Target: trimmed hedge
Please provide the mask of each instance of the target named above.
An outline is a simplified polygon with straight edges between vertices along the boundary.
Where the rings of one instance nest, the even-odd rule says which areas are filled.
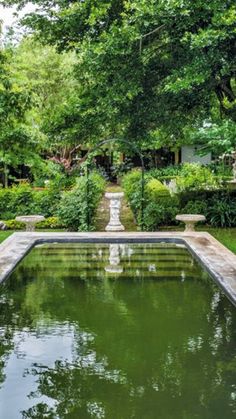
[[[142,186],[142,175],[141,170],[137,169],[134,169],[123,176],[121,184],[123,189],[124,189],[125,195],[128,202],[134,215],[136,221],[137,221],[140,213],[141,208],[142,192],[141,194]]]
[[[147,196],[147,199],[149,199],[152,201],[159,201],[163,198],[170,198],[170,193],[169,189],[158,180],[153,178],[148,181],[146,185],[145,192]]]
[[[171,197],[169,189],[158,180],[145,175],[144,202],[144,206],[143,229],[149,231],[155,231],[161,224],[171,224],[175,223],[175,217],[178,212],[178,197]],[[141,219],[141,174],[140,170],[134,170],[123,176],[122,184],[126,197],[133,212],[137,223],[141,227],[142,220]]]

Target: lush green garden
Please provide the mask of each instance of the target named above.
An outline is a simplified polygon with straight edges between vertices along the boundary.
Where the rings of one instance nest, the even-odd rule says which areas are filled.
[[[21,36],[15,26],[2,35],[0,58],[0,218],[11,232],[24,229],[24,224],[14,221],[17,215],[42,214],[47,219],[36,226],[40,229],[62,229],[72,231],[95,230],[98,207],[109,181],[117,180],[125,192],[126,200],[132,212],[136,228],[151,231],[168,228],[179,228],[175,218],[177,213],[199,213],[206,216],[206,229],[232,229],[232,238],[228,240],[233,243],[236,224],[236,191],[229,188],[227,182],[232,176],[232,160],[229,156],[236,148],[235,20],[236,10],[234,1],[213,0],[210,5],[202,0],[196,2],[182,1],[94,1],[74,2],[53,1],[53,9],[46,0],[34,0],[35,10],[20,20]],[[212,152],[213,162],[207,166],[188,164],[170,164],[171,160],[161,160],[166,151],[177,154],[182,145],[197,145],[201,156]],[[135,164],[135,151],[144,158],[145,168],[143,195],[140,162]],[[20,8],[30,2],[19,0],[0,0],[0,4],[7,6],[16,5]],[[158,150],[161,156],[158,161],[152,157]],[[222,233],[216,233],[217,237],[225,243]],[[106,160],[112,161],[108,174]]]
[[[206,222],[196,225],[196,231],[207,231],[236,255],[236,0],[0,0],[0,241],[2,250],[0,276],[1,281],[0,340],[0,398],[2,418],[156,418],[235,418],[236,393],[232,383],[235,378],[235,314],[234,255],[201,234],[189,238],[189,247],[196,252],[206,269],[202,269],[186,247],[166,237],[174,237],[186,227],[175,219],[178,214],[200,214]],[[4,282],[6,275],[29,248],[29,238],[24,232],[35,227],[36,231],[67,232],[104,231],[110,218],[117,216],[121,204],[121,222],[128,232],[176,231],[173,235],[159,235],[165,243],[145,243],[136,232],[124,243],[117,239],[101,244],[96,232],[94,243],[84,234],[85,239],[75,243],[51,243],[35,246]],[[107,192],[125,192],[110,212]],[[7,28],[2,15],[5,9],[14,14],[16,22]],[[31,216],[31,225],[17,221],[17,216]],[[3,244],[14,232],[23,232],[10,239],[10,247]],[[38,215],[41,221],[34,226],[32,219]]]
[[[183,213],[187,214],[198,213],[205,215],[206,219],[206,226],[198,227],[210,232],[219,240],[236,253],[236,191],[229,189],[224,174],[214,173],[211,168],[195,164],[185,164],[181,166],[171,167],[160,170],[155,169],[144,172],[144,193],[142,198],[142,174],[140,169],[130,170],[121,177],[121,185],[119,189],[124,190],[127,203],[130,207],[133,215],[135,230],[155,231],[168,229],[179,230],[181,227],[175,218],[178,213]],[[41,214],[45,216],[45,220],[37,224],[37,230],[58,230],[79,231],[94,230],[96,226],[96,220],[98,208],[105,190],[118,190],[107,186],[107,182],[98,170],[93,170],[88,178],[85,174],[71,178],[69,185],[62,185],[63,177],[57,182],[48,183],[47,188],[35,188],[28,183],[0,189],[0,217],[4,222],[9,231],[25,230],[25,224],[15,220],[16,215]],[[5,231],[1,233],[1,239],[7,237],[11,232]],[[129,222],[124,219],[125,226],[129,231]],[[166,186],[171,180],[173,188]]]
[[[195,164],[185,164],[172,169],[178,173],[164,177],[165,169],[145,171],[143,181],[141,169],[134,169],[129,171],[121,177],[121,186],[124,191],[128,203],[132,211],[138,229],[149,231],[155,231],[164,226],[177,225],[175,218],[178,213],[193,214],[204,214],[208,225],[212,227],[236,227],[236,191],[229,188],[223,176],[215,175],[210,168]],[[81,231],[94,229],[97,208],[106,188],[106,181],[103,175],[97,170],[93,170],[88,176],[82,173],[70,179],[70,185],[62,185],[63,177],[57,182],[49,182],[46,188],[34,188],[30,183],[24,183],[20,185],[0,189],[0,217],[9,229],[23,229],[24,225],[18,221],[15,221],[15,217],[20,215],[41,214],[45,216],[46,220],[39,223],[38,228],[63,228],[73,231]],[[167,185],[171,180],[172,188]],[[165,170],[170,171],[169,167]]]

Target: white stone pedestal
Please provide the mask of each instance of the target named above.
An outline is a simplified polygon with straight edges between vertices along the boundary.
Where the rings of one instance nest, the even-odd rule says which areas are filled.
[[[123,198],[124,194],[123,192],[116,192],[114,193],[107,193],[106,192],[105,197],[110,200],[110,220],[108,224],[105,229],[106,231],[110,231],[114,232],[119,231],[124,231],[125,229],[123,225],[122,225],[120,221],[120,217],[121,199]]]

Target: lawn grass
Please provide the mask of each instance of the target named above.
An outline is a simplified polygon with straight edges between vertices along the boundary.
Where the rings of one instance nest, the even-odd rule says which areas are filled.
[[[0,243],[2,242],[8,237],[15,232],[16,232],[18,231],[9,230],[7,231],[0,231]],[[37,231],[44,232],[62,232],[66,230],[58,229],[43,230],[42,229]],[[23,232],[21,231],[17,230],[19,231],[17,232]]]
[[[219,228],[201,227],[202,232],[203,231],[207,231],[211,234],[224,245],[236,254],[236,228]],[[13,233],[13,231],[0,231],[0,243],[3,241]],[[49,231],[63,231],[61,230],[46,230]]]
[[[0,231],[0,243],[2,242],[14,232],[12,231]]]
[[[206,228],[205,231],[207,231],[225,246],[229,249],[234,253],[236,254],[236,228]]]

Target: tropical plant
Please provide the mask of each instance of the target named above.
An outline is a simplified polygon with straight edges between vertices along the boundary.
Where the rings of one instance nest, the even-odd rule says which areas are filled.
[[[207,211],[207,219],[212,226],[219,227],[235,227],[236,225],[236,199],[235,201],[231,201],[226,198],[225,198],[221,200],[214,200],[212,201],[210,206]]]

